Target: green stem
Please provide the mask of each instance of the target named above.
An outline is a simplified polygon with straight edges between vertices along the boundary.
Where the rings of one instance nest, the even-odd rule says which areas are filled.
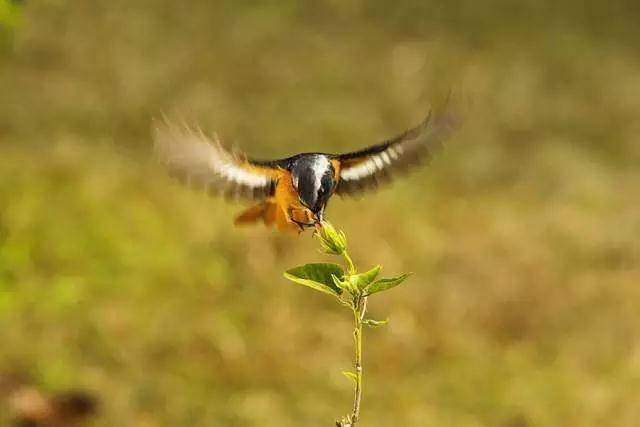
[[[352,260],[347,251],[345,250],[342,254],[348,264],[348,274],[351,275],[355,274],[356,273],[356,269]]]
[[[353,409],[351,417],[351,426],[353,427],[359,419],[362,390],[363,369],[362,362],[362,328],[367,306],[367,297],[356,297],[354,303],[355,307],[354,312],[355,329],[354,330],[355,352],[355,369],[356,381],[354,393],[354,400]]]
[[[336,425],[343,427],[354,427],[359,419],[362,394],[363,367],[362,364],[362,340],[363,324],[366,313],[367,305],[367,296],[362,296],[358,293],[352,295],[351,307],[354,315],[354,336],[355,358],[354,364],[355,374],[354,401],[351,415]],[[348,275],[355,275],[357,271],[353,261],[345,249],[342,254],[348,265]]]

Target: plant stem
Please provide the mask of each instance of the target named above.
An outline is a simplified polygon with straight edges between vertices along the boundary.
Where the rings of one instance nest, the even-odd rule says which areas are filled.
[[[348,272],[350,275],[356,273],[356,269],[352,260],[348,253],[347,254],[346,249],[342,254],[348,264]]]
[[[355,369],[356,381],[354,395],[353,411],[351,417],[351,426],[355,426],[355,425],[359,418],[362,390],[363,366],[362,365],[362,328],[367,306],[367,297],[361,297],[359,296],[354,299],[354,315],[355,327],[354,331],[355,351]]]

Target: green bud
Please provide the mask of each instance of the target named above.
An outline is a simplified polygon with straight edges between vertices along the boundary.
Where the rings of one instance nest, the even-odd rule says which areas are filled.
[[[316,230],[316,235],[319,237],[321,245],[325,253],[335,255],[342,255],[346,250],[347,243],[345,234],[341,231],[336,230],[329,222],[323,222]]]

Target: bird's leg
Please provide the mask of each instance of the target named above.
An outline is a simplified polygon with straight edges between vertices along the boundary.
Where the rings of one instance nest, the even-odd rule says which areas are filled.
[[[315,225],[313,222],[309,222],[299,219],[301,217],[307,219],[309,217],[306,211],[301,209],[290,208],[287,215],[290,221],[295,224],[300,228],[300,231],[303,231],[307,227],[312,227]]]
[[[294,219],[295,218],[290,218],[291,222],[292,222],[298,226],[299,228],[299,232],[300,232],[304,231],[304,227],[306,224],[302,222],[300,222]]]

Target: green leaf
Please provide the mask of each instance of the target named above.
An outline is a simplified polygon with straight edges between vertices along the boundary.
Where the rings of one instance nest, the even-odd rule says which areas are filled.
[[[284,277],[294,282],[334,296],[340,295],[343,291],[333,282],[332,275],[342,277],[344,274],[342,267],[340,265],[331,263],[314,263],[290,269],[284,273]]]
[[[357,383],[357,376],[355,373],[348,371],[342,371],[342,374],[347,378]]]
[[[361,290],[363,289],[372,282],[373,282],[378,275],[383,266],[377,265],[372,269],[364,273],[356,274],[349,277],[350,282],[354,285],[355,288]]]
[[[382,320],[366,319],[362,322],[366,325],[372,328],[378,328],[384,326],[388,323],[388,319]]]
[[[345,289],[346,284],[338,277],[334,274],[331,274],[331,278],[333,282],[336,287],[342,290],[346,290]]]
[[[364,295],[369,295],[390,289],[402,283],[410,274],[405,274],[392,278],[386,278],[378,280],[366,286],[363,291]]]

